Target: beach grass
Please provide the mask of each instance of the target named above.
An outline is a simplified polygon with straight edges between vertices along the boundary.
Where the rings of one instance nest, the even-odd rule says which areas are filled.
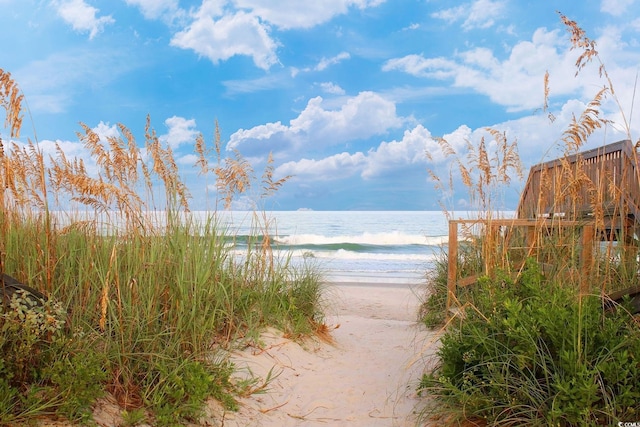
[[[0,271],[46,294],[47,300],[34,305],[27,295],[19,295],[0,310],[0,424],[27,424],[46,417],[61,417],[73,422],[90,423],[95,402],[108,394],[117,402],[125,419],[160,425],[178,425],[199,420],[208,399],[217,399],[229,410],[237,409],[236,394],[247,392],[231,380],[234,368],[226,355],[233,346],[257,338],[264,327],[274,326],[293,338],[323,331],[322,276],[312,266],[292,267],[288,259],[275,258],[269,241],[269,219],[256,211],[253,215],[253,231],[246,253],[233,252],[234,237],[217,220],[215,211],[204,221],[194,221],[189,214],[189,196],[170,148],[159,141],[148,117],[143,148],[139,148],[133,134],[123,125],[119,125],[120,137],[102,138],[84,124],[78,136],[95,161],[91,174],[81,159],[69,159],[58,146],[57,155],[46,159],[37,142],[22,144],[0,140]],[[232,160],[221,160],[219,131],[211,150],[199,136],[195,148],[201,174],[215,175],[219,205],[228,208],[238,194],[244,194],[257,183],[249,165],[238,152]],[[0,69],[0,97],[12,139],[19,136],[22,117],[22,96],[10,74]],[[287,179],[274,180],[270,160],[261,180],[261,199],[276,191]],[[210,166],[211,156],[218,160]]]
[[[516,141],[507,144],[505,134],[490,130],[493,142],[468,143],[468,156],[461,158],[446,141],[440,141],[443,153],[451,157],[469,191],[469,197],[480,221],[462,230],[464,243],[455,261],[462,276],[477,275],[475,282],[451,295],[447,286],[449,260],[447,253],[438,258],[430,275],[420,314],[423,323],[442,332],[434,368],[425,374],[419,388],[428,399],[423,419],[450,425],[548,425],[574,426],[614,424],[635,418],[640,411],[640,396],[637,385],[640,381],[640,329],[625,300],[621,306],[606,298],[607,292],[636,285],[638,246],[622,229],[617,242],[605,241],[594,246],[593,259],[580,260],[582,223],[557,232],[539,220],[532,234],[537,236],[535,247],[526,247],[523,236],[508,232],[494,239],[491,225],[502,205],[500,197],[513,176],[521,177]],[[629,188],[620,187],[612,180],[606,185],[593,181],[582,169],[579,152],[596,130],[612,126],[622,127],[631,141],[630,125],[621,107],[621,123],[616,125],[605,117],[601,106],[608,98],[620,105],[605,66],[599,57],[596,45],[575,22],[560,13],[560,18],[568,31],[573,48],[578,51],[577,74],[594,61],[604,84],[562,134],[558,143],[562,153],[552,179],[551,174],[542,177],[538,197],[540,201],[552,195],[551,212],[564,211],[566,206],[590,206],[590,222],[598,233],[607,234],[603,201],[613,196],[614,216],[627,217],[623,198]],[[431,171],[437,187],[448,195],[453,176],[443,180]],[[550,120],[556,119],[547,111],[550,75],[544,77],[544,109]],[[592,264],[587,277],[580,268],[585,261]],[[579,211],[565,213],[570,218],[579,217]],[[453,310],[447,311],[447,298],[453,301]],[[608,171],[600,170],[598,176],[607,177]],[[637,164],[637,145],[632,160]]]

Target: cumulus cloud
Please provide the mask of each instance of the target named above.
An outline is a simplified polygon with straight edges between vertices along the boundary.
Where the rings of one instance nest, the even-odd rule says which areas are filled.
[[[291,120],[288,126],[279,122],[262,125],[246,130],[240,129],[230,137],[228,149],[238,149],[244,153],[265,154],[271,150],[275,154],[286,150],[288,155],[305,147],[313,147],[314,149],[341,144],[348,141],[366,139],[375,135],[384,134],[388,129],[399,127],[403,121],[396,113],[395,104],[374,92],[362,92],[356,96],[348,98],[334,109],[328,109],[323,98],[319,96],[311,99],[299,116]]]
[[[506,106],[512,111],[539,108],[543,101],[543,79],[547,70],[553,78],[553,95],[564,95],[575,92],[580,86],[579,80],[573,78],[575,71],[575,52],[571,52],[557,30],[551,31],[542,28],[535,31],[531,41],[520,42],[512,48],[509,57],[503,60],[498,59],[491,50],[481,47],[459,53],[451,58],[427,58],[421,55],[410,55],[389,60],[383,66],[384,71],[400,71],[416,76],[440,80],[453,80],[453,87],[469,88],[487,96],[495,103]]]
[[[502,0],[477,0],[472,2],[433,13],[432,17],[444,20],[451,24],[462,20],[462,28],[466,31],[471,30],[476,28],[485,29],[494,25],[496,20],[502,16],[505,8],[505,2]]]
[[[185,143],[193,143],[198,133],[195,119],[186,119],[182,117],[174,116],[165,120],[165,124],[168,129],[168,133],[159,137],[160,141],[164,142],[174,149]]]
[[[99,33],[103,31],[105,25],[114,23],[115,21],[110,15],[98,17],[99,9],[93,7],[89,5],[83,0],[61,0],[53,3],[59,16],[66,22],[71,25],[73,29],[79,32],[89,32],[89,38],[92,39]]]
[[[437,142],[431,135],[430,131],[421,125],[417,125],[413,129],[405,131],[400,141],[382,142],[376,147],[365,153],[361,152],[349,153],[345,152],[320,159],[305,159],[284,163],[275,170],[277,175],[293,175],[297,178],[320,180],[326,181],[346,178],[358,175],[364,179],[373,179],[384,175],[389,176],[405,171],[409,168],[424,168],[427,164],[427,152],[431,153],[434,161],[439,162],[444,160]],[[451,144],[456,144],[459,142],[454,138]]]
[[[294,0],[286,0],[278,2],[263,0],[203,0],[199,8],[190,13],[190,24],[174,35],[170,45],[191,50],[215,63],[240,55],[252,57],[256,66],[265,70],[278,63],[277,50],[279,43],[271,35],[272,27],[282,30],[310,28],[330,20],[334,16],[346,13],[352,7],[363,9],[381,4],[385,0],[331,0],[319,2],[310,2]],[[138,5],[147,18],[159,17],[165,11],[179,12],[176,0],[164,0],[157,2],[150,0],[125,0],[130,4]],[[322,70],[333,64],[349,58],[349,53],[343,52],[335,57],[322,60],[314,69]]]
[[[98,125],[91,129],[100,137],[100,139],[104,141],[108,138],[116,138],[120,136],[119,128],[115,125],[111,125],[102,121],[100,121]]]
[[[170,43],[173,46],[185,49],[190,49],[216,63],[238,55],[252,56],[255,66],[266,70],[278,62],[276,54],[278,44],[269,36],[269,27],[256,16],[242,11],[230,14],[222,14],[222,9],[215,1],[205,1],[197,12],[192,15],[193,20],[187,28],[175,34]]]
[[[371,136],[383,133],[389,129],[400,126],[402,121],[396,114],[396,108],[394,103],[373,92],[366,91],[348,99],[338,110],[328,110],[323,107],[323,97],[317,97],[310,100],[305,110],[295,119],[291,121],[291,127],[303,130],[312,135],[316,135],[320,138],[333,139],[340,141],[369,138]]]
[[[472,129],[466,125],[462,125],[453,131],[453,132],[443,135],[442,138],[447,141],[448,144],[458,152],[472,139],[473,133]],[[433,152],[430,153],[434,156]]]
[[[281,176],[292,175],[298,178],[311,177],[318,180],[331,180],[347,178],[360,172],[365,165],[367,160],[365,155],[361,152],[351,154],[344,152],[318,160],[310,159],[302,159],[298,161],[287,162],[275,169],[275,176]]]
[[[426,164],[427,156],[426,152],[434,152],[437,147],[437,142],[433,139],[429,130],[418,124],[414,129],[405,131],[403,137],[400,141],[382,142],[374,151],[373,149],[368,152],[367,163],[362,172],[361,176],[365,179],[370,178],[418,164]]]

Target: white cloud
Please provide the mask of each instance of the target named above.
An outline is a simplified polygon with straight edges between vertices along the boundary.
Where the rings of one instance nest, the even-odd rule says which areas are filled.
[[[635,0],[602,0],[600,11],[610,14],[614,16],[620,16],[624,14],[628,10],[630,6],[634,4]]]
[[[383,67],[384,71],[398,70],[417,76],[440,80],[453,80],[453,87],[469,88],[487,96],[495,103],[506,106],[513,111],[539,108],[543,103],[543,79],[546,71],[552,76],[552,95],[557,96],[575,92],[580,86],[580,82],[574,78],[576,52],[570,51],[558,31],[548,31],[544,29],[537,29],[534,34],[531,41],[521,41],[511,49],[510,56],[502,61],[495,57],[492,51],[483,47],[461,52],[451,58],[426,58],[421,55],[410,55],[389,60]],[[589,86],[594,81],[588,81]]]
[[[470,13],[469,14],[462,26],[466,30],[477,28],[488,28],[494,25],[496,19],[500,18],[505,8],[505,2],[500,0],[496,1],[488,0],[477,0],[472,4]]]
[[[462,28],[466,31],[477,28],[483,29],[491,27],[495,24],[495,20],[501,17],[505,8],[505,4],[504,0],[476,0],[476,1],[436,12],[431,15],[432,17],[444,20],[449,23],[453,23],[458,21],[462,21]]]
[[[462,5],[438,11],[431,14],[431,17],[444,20],[448,22],[448,23],[452,23],[457,21],[463,18],[466,12],[467,6],[463,5]]]
[[[177,14],[182,14],[182,12],[179,8],[178,0],[124,0],[129,5],[138,7],[143,15],[147,19],[157,19],[164,16],[169,15],[173,17]]]
[[[100,138],[102,140],[106,140],[107,138],[111,138],[115,137],[116,138],[120,136],[120,131],[116,125],[110,125],[101,121],[101,122],[92,129]]]
[[[276,168],[274,175],[281,176],[292,175],[298,178],[312,177],[319,180],[332,180],[346,178],[354,175],[360,172],[366,163],[366,156],[360,152],[354,154],[342,153],[333,155],[320,160],[308,159],[302,159],[298,161],[287,162]]]
[[[329,66],[337,64],[342,61],[346,59],[350,59],[350,54],[347,52],[341,52],[341,53],[331,58],[324,58],[316,65],[315,70],[317,71],[321,71],[325,70]]]
[[[422,77],[430,77],[440,79],[455,77],[455,70],[459,65],[453,60],[440,57],[438,58],[425,58],[423,55],[411,54],[404,57],[391,59],[386,62],[381,69],[384,71],[391,71],[395,70],[402,71],[415,76]]]
[[[219,16],[222,11],[218,4],[212,1],[204,1],[200,9],[193,16],[193,22],[185,29],[175,34],[171,41],[171,45],[185,49],[190,49],[216,63],[222,60],[226,60],[237,55],[251,56],[256,66],[265,70],[277,63],[276,49],[278,45],[269,35],[269,28],[254,15],[243,12]]]
[[[250,56],[258,67],[266,70],[279,62],[276,51],[280,44],[270,36],[272,26],[282,30],[310,28],[327,21],[337,15],[347,13],[350,7],[366,8],[380,5],[385,0],[330,0],[319,2],[309,2],[294,0],[286,0],[278,2],[263,0],[203,0],[199,8],[190,13],[191,22],[188,26],[174,35],[171,41],[171,45],[185,49],[190,49],[216,63],[238,55]],[[159,17],[166,10],[181,11],[177,7],[175,0],[167,0],[157,3],[152,0],[125,0],[130,4],[139,6],[147,18]],[[314,68],[320,71],[349,57],[349,53],[343,52],[333,58],[324,59]],[[294,75],[299,71],[293,70]]]
[[[264,125],[260,125],[247,130],[241,129],[234,133],[231,137],[228,147],[235,150],[244,140],[268,140],[278,135],[295,133],[295,130],[283,125],[280,121],[273,123],[268,123]]]
[[[72,26],[74,30],[81,32],[89,32],[89,38],[92,39],[99,33],[103,31],[105,25],[114,23],[115,21],[110,15],[98,17],[96,15],[100,10],[89,5],[83,0],[61,0],[53,3],[56,8],[58,14],[61,18]]]
[[[414,129],[405,131],[401,141],[382,142],[375,150],[370,150],[367,156],[367,163],[362,172],[362,177],[366,179],[381,175],[385,173],[391,173],[399,169],[403,169],[410,165],[421,164],[426,165],[427,157],[426,152],[434,152],[438,146],[436,141],[432,137],[430,132],[421,125],[417,125]],[[437,158],[435,154],[433,159]]]
[[[56,145],[59,147],[68,159],[81,159],[84,163],[88,173],[94,177],[97,173],[97,169],[95,163],[91,158],[91,155],[88,149],[81,143],[77,141],[47,140],[46,139],[38,142],[38,148],[43,154],[45,159],[56,158],[58,154],[56,149]]]
[[[331,82],[324,82],[319,84],[322,90],[326,93],[338,95],[343,95],[345,94],[345,90],[343,88],[336,84]]]
[[[371,136],[383,133],[389,129],[401,125],[401,120],[396,114],[395,104],[385,99],[378,94],[367,91],[347,99],[346,103],[342,104],[339,110],[328,110],[323,107],[323,99],[319,97],[311,99],[306,108],[297,118],[291,121],[291,127],[304,130],[311,135],[317,135],[317,138],[335,139],[339,141],[358,139],[365,139]]]
[[[262,125],[246,130],[240,129],[230,137],[228,149],[238,149],[243,153],[259,151],[263,154],[269,151],[289,155],[304,147],[318,148],[341,144],[347,141],[365,139],[384,133],[389,129],[399,127],[403,120],[397,116],[394,103],[373,92],[362,92],[355,97],[351,97],[342,102],[334,109],[328,109],[322,97],[311,98],[304,110],[286,126],[279,122]]]
[[[195,154],[187,154],[185,155],[180,156],[176,159],[176,163],[183,166],[190,167],[194,167],[200,158]]]
[[[298,179],[304,179],[309,178],[326,181],[347,178],[358,174],[364,179],[370,179],[385,175],[392,175],[400,171],[404,171],[409,167],[427,167],[427,152],[431,153],[434,159],[439,162],[443,160],[438,144],[429,131],[420,124],[413,129],[405,131],[403,137],[400,141],[382,142],[377,147],[370,150],[366,153],[358,152],[352,154],[345,152],[317,160],[313,159],[305,159],[285,163],[276,169],[275,173],[279,176],[288,175],[293,175]]]
[[[168,144],[173,149],[175,149],[181,145],[186,143],[190,143],[194,142],[198,132],[196,128],[196,123],[195,119],[186,119],[182,117],[174,116],[165,120],[165,124],[168,129],[168,133],[159,137],[160,141]]]
[[[334,57],[328,58],[323,58],[313,67],[307,67],[300,69],[295,67],[291,67],[290,71],[291,73],[291,77],[295,78],[300,72],[322,71],[329,67],[329,66],[337,64],[351,57],[348,52],[342,52]]]
[[[330,0],[316,1],[282,0],[275,2],[271,0],[235,0],[234,3],[239,8],[249,10],[261,19],[270,23],[281,29],[304,28],[310,28],[322,23],[328,21],[335,16],[346,13],[350,7],[354,6],[363,9],[370,7],[374,7],[384,2],[384,0]]]
[[[466,125],[461,125],[456,129],[452,132],[444,135],[441,137],[459,154],[463,148],[466,147],[467,142],[471,140],[473,133],[471,129]],[[440,152],[440,147],[430,152],[434,160],[440,160],[445,159]]]

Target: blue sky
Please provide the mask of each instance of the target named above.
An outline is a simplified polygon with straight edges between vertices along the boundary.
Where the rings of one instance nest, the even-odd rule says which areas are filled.
[[[192,209],[207,208],[207,188],[213,180],[198,175],[193,156],[194,138],[201,132],[210,144],[218,120],[226,154],[236,148],[250,161],[259,177],[269,153],[273,153],[276,177],[293,176],[265,206],[272,210],[437,210],[442,197],[428,177],[428,168],[446,177],[449,165],[440,153],[435,137],[443,137],[464,156],[467,141],[478,142],[487,126],[504,131],[509,140],[517,139],[524,168],[555,156],[562,131],[605,82],[598,78],[596,63],[575,77],[577,52],[570,49],[569,37],[556,11],[577,22],[595,42],[616,89],[617,100],[610,97],[602,107],[615,124],[592,136],[588,148],[624,138],[620,108],[626,113],[634,140],[638,138],[640,104],[632,109],[634,85],[640,66],[640,0],[562,1],[484,0],[457,1],[433,0],[325,0],[316,2],[293,0],[0,0],[0,68],[12,73],[24,93],[30,112],[18,143],[35,138],[46,153],[56,141],[70,156],[88,156],[76,137],[80,121],[105,136],[115,134],[117,122],[129,127],[142,145],[147,113],[159,137],[172,147],[192,196]],[[552,123],[541,109],[544,100],[543,81],[546,70],[550,76],[550,112],[557,118]],[[515,208],[522,182],[517,179],[504,195],[505,207]],[[466,191],[458,189],[446,199],[450,207],[462,208],[468,205]],[[233,208],[249,207],[257,198],[249,193],[238,199]],[[3,140],[8,141],[7,130],[0,130]]]

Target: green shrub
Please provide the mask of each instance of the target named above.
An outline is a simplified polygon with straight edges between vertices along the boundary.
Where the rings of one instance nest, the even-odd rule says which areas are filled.
[[[145,378],[151,382],[143,385],[146,392],[144,399],[145,403],[154,413],[157,425],[163,426],[178,425],[185,421],[195,422],[202,414],[204,403],[208,397],[213,396],[225,405],[228,409],[237,410],[237,404],[229,391],[232,387],[228,379],[232,371],[229,364],[214,365],[194,360],[175,360],[159,358],[154,361],[150,374]]]
[[[446,310],[448,287],[448,253],[443,250],[435,257],[433,268],[427,272],[426,280],[427,284],[421,303],[418,315],[419,321],[429,328],[434,328],[443,325],[447,315]],[[468,276],[476,274],[482,270],[482,262],[478,248],[479,244],[463,244],[460,245],[458,253],[458,272],[463,276]],[[466,301],[465,292],[459,290],[457,297]]]
[[[86,338],[81,348],[58,348],[56,360],[49,366],[43,369],[43,375],[54,388],[59,402],[57,413],[64,416],[69,420],[85,422],[92,419],[91,407],[96,399],[104,395],[104,388],[107,377],[105,355],[96,351],[93,346],[95,339]],[[66,345],[74,345],[67,341]],[[76,343],[73,347],[80,347]]]
[[[40,305],[23,294],[17,293],[7,307],[0,308],[0,422],[19,422],[31,417],[55,412],[75,421],[85,421],[91,418],[90,407],[97,397],[102,396],[106,374],[104,370],[104,358],[97,354],[89,338],[81,342],[76,339],[68,337],[64,329],[66,313],[58,302],[46,301]]]
[[[0,306],[0,376],[4,378],[12,385],[19,385],[37,379],[38,372],[32,368],[45,364],[50,355],[47,351],[51,343],[63,333],[65,312],[59,304],[48,301],[39,305],[22,292],[16,292],[7,307]]]
[[[605,312],[600,296],[589,295],[580,297],[561,284],[545,281],[531,262],[516,284],[504,277],[493,280],[484,277],[472,291],[473,306],[467,307],[463,317],[454,321],[443,336],[438,353],[439,365],[421,379],[420,390],[435,397],[434,410],[441,413],[455,414],[462,419],[482,419],[491,424],[583,425],[608,424],[637,417],[640,411],[640,329],[631,315],[623,308]]]

